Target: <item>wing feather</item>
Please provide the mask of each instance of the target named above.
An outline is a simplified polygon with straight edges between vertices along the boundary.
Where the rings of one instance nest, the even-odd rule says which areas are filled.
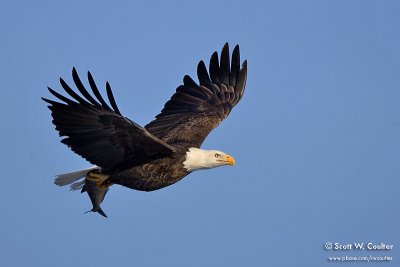
[[[220,70],[219,74],[220,76],[221,84],[225,84],[225,85],[229,84],[230,68],[229,49],[228,43],[226,43],[223,48],[221,54]]]
[[[234,49],[232,54],[231,73],[233,75],[230,75],[230,82],[229,82],[232,87],[234,87],[236,86],[237,76],[240,69],[240,52],[239,47],[237,44]]]
[[[114,97],[109,83],[107,81],[106,83],[106,87],[107,95],[109,99],[111,105],[115,112],[116,113],[119,115],[122,115],[120,111],[119,110]]]
[[[221,84],[220,79],[219,66],[219,62],[218,53],[215,51],[212,55],[210,59],[209,69],[212,82],[218,86]]]
[[[101,95],[93,78],[90,72],[88,72],[88,78],[89,84],[95,96],[100,102],[103,108],[109,111],[113,111],[112,110],[109,106],[105,101]]]
[[[76,67],[73,67],[72,74],[73,80],[81,94],[93,105],[97,107],[99,107],[101,106],[88,92],[85,88],[80,79],[75,68]]]
[[[199,80],[201,86],[205,86],[208,88],[209,88],[211,84],[212,84],[205,65],[204,61],[200,61],[197,68],[197,73]]]
[[[58,98],[64,102],[70,104],[75,104],[77,103],[60,94],[49,87],[48,88],[49,92],[54,95],[54,96]]]
[[[89,103],[72,90],[66,82],[61,78],[60,77],[60,82],[63,88],[73,99],[77,101],[82,105],[88,105]]]

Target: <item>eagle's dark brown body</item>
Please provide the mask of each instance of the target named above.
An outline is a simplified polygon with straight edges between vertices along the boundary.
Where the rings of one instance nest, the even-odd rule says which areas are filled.
[[[86,177],[87,181],[91,172],[93,176],[91,182],[82,188],[87,191],[93,202],[102,202],[110,184],[119,184],[135,190],[152,191],[174,184],[190,173],[184,166],[186,152],[191,148],[199,148],[209,133],[223,120],[228,116],[232,109],[240,100],[244,92],[247,75],[247,61],[244,61],[241,68],[239,46],[234,47],[231,60],[227,42],[222,50],[220,59],[217,52],[212,53],[208,71],[204,62],[200,61],[197,68],[198,84],[188,75],[184,76],[182,85],[177,88],[174,94],[154,120],[142,127],[121,114],[115,101],[110,85],[106,83],[108,102],[102,97],[90,72],[88,72],[88,81],[92,94],[86,89],[74,68],[72,74],[73,80],[78,91],[72,89],[64,80],[60,78],[61,85],[69,97],[63,95],[50,88],[50,92],[58,101],[43,98],[49,105],[54,124],[60,136],[64,137],[61,142],[65,144],[82,157],[98,167],[90,169]],[[71,177],[67,173],[63,181],[55,184],[64,185],[75,181],[80,177]],[[93,211],[102,212],[99,203],[94,203]],[[95,178],[103,177],[107,182],[94,183]],[[82,183],[77,181],[72,188],[77,189]],[[80,170],[72,174],[81,174]]]
[[[117,184],[133,189],[143,191],[152,191],[160,189],[176,183],[190,173],[183,167],[183,163],[185,160],[185,152],[177,152],[172,155],[172,157],[158,159],[148,163],[124,170],[115,172],[110,176],[109,181],[110,183]]]

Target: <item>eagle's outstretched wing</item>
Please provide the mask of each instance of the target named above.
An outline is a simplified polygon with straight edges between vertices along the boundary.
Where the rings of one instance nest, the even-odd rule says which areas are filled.
[[[155,119],[144,127],[151,133],[171,145],[187,147],[199,147],[207,136],[221,121],[227,117],[234,106],[238,103],[242,96],[245,88],[247,75],[247,61],[245,60],[240,69],[240,53],[238,44],[234,49],[232,55],[232,60],[230,63],[229,47],[227,42],[222,49],[220,63],[218,57],[218,53],[214,52],[210,59],[209,74],[203,61],[200,61],[197,68],[197,74],[199,79],[200,85],[194,82],[192,78],[186,75],[183,80],[183,84],[176,89],[176,92],[165,105],[160,114],[157,115]]]
[[[70,88],[64,80],[60,78],[61,85],[71,98],[66,97],[49,88],[49,91],[62,102],[58,102],[44,98],[41,98],[48,103],[53,119],[53,123],[61,136],[65,137],[61,142],[69,146],[73,151],[92,163],[106,170],[110,170],[135,166],[152,160],[170,155],[174,150],[174,148],[151,134],[145,129],[134,122],[122,116],[115,102],[110,86],[107,81],[106,88],[107,94],[111,107],[108,105],[99,92],[90,72],[88,72],[88,80],[95,98],[87,91],[78,76],[75,67],[72,72],[73,79],[77,88],[83,97],[79,95]]]

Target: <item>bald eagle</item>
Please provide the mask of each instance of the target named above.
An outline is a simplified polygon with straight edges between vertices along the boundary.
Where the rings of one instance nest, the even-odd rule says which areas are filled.
[[[56,176],[55,184],[61,186],[70,184],[72,190],[81,189],[81,192],[87,192],[94,208],[89,211],[97,212],[107,218],[100,206],[110,186],[117,184],[136,190],[147,191],[157,190],[172,185],[194,171],[235,164],[234,157],[217,150],[204,150],[200,148],[207,135],[224,120],[242,97],[245,89],[247,73],[247,60],[240,67],[240,53],[238,45],[234,48],[231,61],[227,42],[223,48],[219,59],[217,51],[212,54],[208,72],[204,62],[200,61],[197,67],[199,85],[188,75],[184,76],[183,82],[153,121],[143,127],[122,115],[115,101],[110,85],[106,82],[107,103],[102,96],[90,72],[88,72],[88,82],[93,94],[89,93],[81,81],[74,67],[72,71],[72,78],[80,94],[75,91],[60,77],[60,84],[69,97],[63,95],[48,87],[49,92],[61,102],[42,98],[48,104],[55,127],[62,139],[62,143],[94,165],[87,169]]]

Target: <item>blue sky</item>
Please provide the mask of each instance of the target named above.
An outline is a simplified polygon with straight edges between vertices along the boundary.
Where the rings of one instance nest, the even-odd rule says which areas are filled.
[[[53,1],[15,1],[0,4],[0,20],[1,126],[2,192],[0,196],[1,221],[0,236],[0,266],[320,266],[336,264],[327,261],[328,256],[392,256],[397,263],[400,255],[399,230],[400,102],[400,4],[396,1],[234,1],[218,2],[206,1],[68,1],[64,3]],[[233,46],[240,43],[243,60],[248,58],[248,80],[245,95],[226,121],[209,136],[202,147],[226,151],[236,158],[237,165],[194,173],[175,185],[152,193],[139,192],[116,186],[111,189],[103,205],[109,219],[93,214],[82,214],[91,207],[88,196],[53,185],[54,175],[87,167],[88,163],[61,144],[52,124],[49,112],[40,97],[49,97],[46,86],[60,90],[59,76],[71,83],[71,70],[74,65],[83,78],[90,69],[99,87],[109,80],[122,114],[143,125],[157,114],[187,73],[195,78],[197,61],[206,60],[227,41]],[[328,251],[323,248],[325,242],[342,243],[367,242],[393,244],[392,251]],[[367,263],[351,264],[362,267]]]

